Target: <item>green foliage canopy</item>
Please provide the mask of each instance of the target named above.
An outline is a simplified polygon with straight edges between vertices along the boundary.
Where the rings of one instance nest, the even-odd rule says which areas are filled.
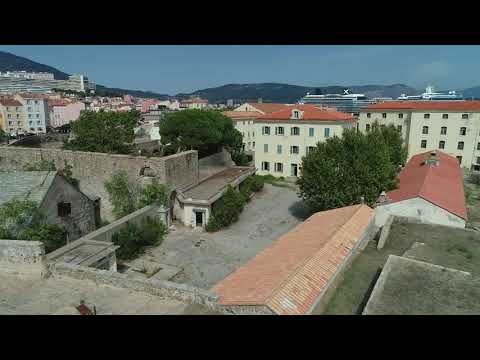
[[[139,121],[140,115],[139,111],[121,112],[106,112],[82,111],[80,118],[72,123],[72,131],[74,138],[70,141],[64,144],[65,149],[73,150],[93,152],[126,154],[131,152],[133,148],[132,143],[135,137],[134,132],[134,128]]]

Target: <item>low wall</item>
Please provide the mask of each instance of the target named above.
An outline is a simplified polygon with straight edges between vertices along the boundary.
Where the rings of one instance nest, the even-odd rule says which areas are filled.
[[[51,275],[58,277],[64,276],[81,280],[89,280],[99,284],[107,285],[134,290],[135,291],[140,291],[166,299],[173,299],[206,306],[211,309],[218,311],[218,306],[216,302],[218,298],[217,295],[209,291],[183,284],[179,284],[167,281],[132,278],[125,274],[62,263],[57,263],[50,266]]]
[[[46,275],[47,271],[46,265],[44,261],[44,256],[45,252],[43,243],[36,241],[6,240],[0,240],[0,273],[4,272],[5,273],[28,276],[31,277],[42,277]]]
[[[235,165],[232,160],[229,152],[222,148],[222,151],[218,153],[202,158],[198,160],[199,170],[199,181],[200,181],[221,171],[224,169],[231,167]]]

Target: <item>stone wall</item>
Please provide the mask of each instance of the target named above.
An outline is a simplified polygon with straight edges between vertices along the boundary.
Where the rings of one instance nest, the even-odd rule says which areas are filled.
[[[0,240],[0,272],[32,277],[41,277],[45,276],[47,269],[44,260],[44,256],[45,252],[43,243],[36,241],[3,240]]]
[[[231,167],[235,165],[232,160],[229,152],[222,148],[222,151],[218,153],[199,159],[198,163],[199,165],[199,179],[200,181],[221,171],[227,168]]]
[[[42,160],[53,161],[58,170],[64,168],[66,162],[72,166],[73,176],[80,181],[80,190],[91,197],[101,197],[102,217],[112,221],[111,206],[108,200],[108,195],[104,187],[104,183],[109,180],[116,171],[125,170],[128,174],[131,181],[139,182],[143,179],[146,173],[153,176],[161,183],[167,184],[171,189],[181,189],[198,183],[199,174],[198,167],[198,151],[187,151],[164,157],[150,157],[84,152],[57,149],[29,148],[0,146],[0,170],[19,170],[26,164]]]
[[[150,279],[144,279],[132,278],[125,274],[62,263],[57,263],[50,266],[51,274],[55,277],[62,277],[64,276],[81,280],[88,280],[100,284],[107,285],[139,291],[145,292],[166,299],[173,299],[206,306],[211,309],[218,311],[217,299],[217,295],[212,292],[183,284],[178,284],[173,282]]]

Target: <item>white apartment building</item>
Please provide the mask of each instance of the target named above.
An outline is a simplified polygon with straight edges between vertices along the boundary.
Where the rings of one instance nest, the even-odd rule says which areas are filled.
[[[440,150],[457,158],[461,166],[469,169],[480,170],[480,101],[399,101],[395,102],[384,102],[371,105],[361,110],[358,123],[359,131],[368,131],[374,122],[386,125],[392,124],[398,128],[407,146],[409,159],[413,156],[431,150]]]
[[[49,113],[48,108],[48,101],[43,95],[37,94],[22,93],[15,95],[15,99],[22,103],[25,118],[24,129],[25,133],[46,133],[46,129],[48,121],[48,117]]]
[[[345,129],[355,127],[356,119],[349,114],[321,109],[311,105],[292,105],[282,110],[259,116],[254,121],[255,145],[255,166],[259,175],[270,174],[277,177],[299,177],[301,170],[302,157],[308,154],[318,143],[334,136],[341,136]]]

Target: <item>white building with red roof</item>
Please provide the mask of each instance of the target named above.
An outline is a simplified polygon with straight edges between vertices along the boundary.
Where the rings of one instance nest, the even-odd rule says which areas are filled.
[[[399,129],[407,145],[409,158],[417,154],[436,149],[444,152],[457,158],[462,166],[471,169],[480,170],[480,101],[451,101],[390,101],[373,104],[361,110],[358,123],[359,129],[364,132],[369,130],[374,122],[387,125],[392,124]]]
[[[427,152],[413,156],[399,174],[398,188],[381,195],[376,210],[376,226],[383,226],[389,215],[416,218],[419,222],[464,228],[467,218],[467,214],[462,171],[456,158],[438,150]]]
[[[319,143],[333,136],[341,136],[344,130],[356,126],[356,119],[349,114],[320,108],[313,105],[287,105],[283,109],[267,114],[258,116],[255,120],[253,130],[255,138],[255,165],[260,175],[270,174],[277,177],[299,177],[302,158]]]

